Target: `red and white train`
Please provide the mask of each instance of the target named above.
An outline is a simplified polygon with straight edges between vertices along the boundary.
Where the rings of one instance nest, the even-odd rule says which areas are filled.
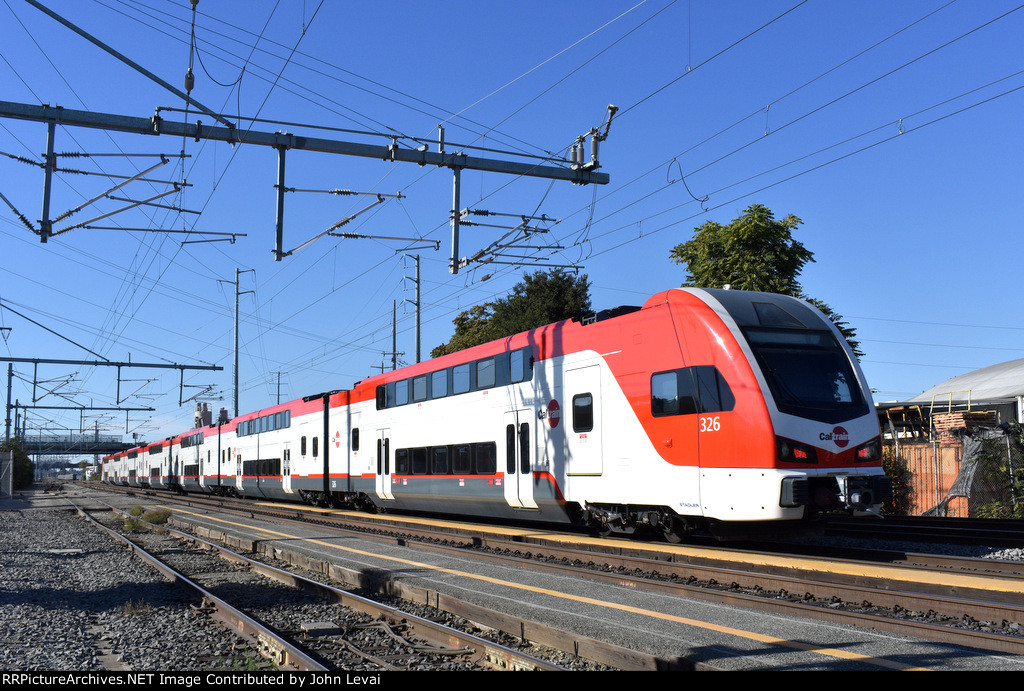
[[[112,483],[361,507],[590,525],[602,530],[658,529],[674,540],[700,528],[725,536],[771,522],[804,520],[829,512],[876,512],[892,495],[892,481],[882,472],[880,431],[869,388],[849,346],[828,319],[806,302],[780,295],[727,290],[675,289],[654,295],[641,307],[620,308],[583,322],[564,321],[363,380],[350,389],[327,392],[214,423],[104,459],[103,478]]]

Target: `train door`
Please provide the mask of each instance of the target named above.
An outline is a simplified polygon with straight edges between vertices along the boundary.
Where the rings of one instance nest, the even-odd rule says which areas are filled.
[[[348,452],[343,454],[341,471],[343,478],[343,491],[355,491],[355,483],[353,478],[358,478],[364,471],[363,469],[369,470],[369,463],[372,457],[360,456],[360,414],[348,412],[348,440],[339,438],[338,448],[340,453],[345,450]],[[351,410],[346,406],[346,411]]]
[[[284,492],[289,494],[293,492],[291,475],[292,469],[290,454],[289,442],[284,442],[284,447],[282,453],[282,466],[281,470],[282,474],[282,488]]]
[[[349,406],[335,408],[332,412],[333,417],[331,426],[335,431],[331,441],[334,446],[334,453],[331,458],[330,487],[331,491],[346,492],[353,491],[353,477],[358,477],[361,473],[359,459],[359,415],[351,413]],[[370,471],[370,467],[366,466],[365,470]],[[368,458],[373,458],[371,453]]]
[[[567,370],[563,390],[566,397],[565,410],[562,416],[565,427],[566,449],[566,466],[568,475],[599,475],[603,473],[603,437],[601,407],[601,367],[596,365]]]
[[[533,475],[532,471],[533,453],[535,449],[534,438],[534,427],[531,423],[534,418],[533,410],[524,409],[506,412],[504,416],[505,425],[506,463],[504,482],[504,494],[509,505],[516,508],[538,509],[533,494]]]
[[[391,473],[390,458],[391,454],[390,445],[390,429],[378,429],[375,489],[378,496],[383,499],[394,500],[391,488]]]

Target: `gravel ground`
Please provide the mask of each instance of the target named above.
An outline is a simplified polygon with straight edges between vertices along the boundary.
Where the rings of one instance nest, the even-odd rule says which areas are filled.
[[[111,538],[103,534],[69,509],[43,508],[23,511],[0,511],[0,623],[3,633],[0,639],[0,671],[96,671],[109,670],[240,671],[260,668],[262,662],[245,641],[193,610],[192,603],[182,600],[183,592]],[[953,553],[967,556],[1024,561],[1024,549],[996,550],[984,547],[939,547],[925,544],[873,543],[869,546],[910,551]]]
[[[273,669],[242,639],[192,609],[198,603],[183,599],[186,594],[120,544],[68,509],[41,508],[22,511],[0,511],[0,631],[0,671],[93,672],[107,670],[195,672],[200,671],[249,671]],[[285,614],[268,605],[283,599],[267,594],[276,584],[251,585],[256,594],[268,602],[241,604],[257,612],[261,619],[284,630],[298,630],[296,621],[340,621],[338,607],[317,601],[288,606]],[[203,573],[232,582],[227,564],[204,550],[197,550],[145,531],[137,537],[172,544],[174,567],[189,573]],[[399,646],[405,657],[395,663],[406,669],[453,670],[476,668],[457,657],[441,655],[441,661],[430,661],[431,651],[405,652],[408,646]],[[360,622],[352,625],[356,644],[368,650],[382,650],[390,635]],[[591,670],[603,667],[556,651],[531,649],[526,652],[572,669]],[[388,668],[348,654],[343,670]],[[317,651],[326,658],[345,657],[344,650],[331,650],[328,639]],[[411,603],[391,602],[393,606],[412,611]],[[438,614],[425,607],[419,615],[430,617]],[[500,643],[515,647],[516,641],[508,637]]]
[[[247,668],[252,659],[243,641],[192,610],[190,603],[182,601],[181,590],[71,511],[41,509],[21,512],[0,511],[0,562],[3,576],[0,580],[0,621],[4,635],[0,649],[0,669],[23,671],[98,671],[106,669],[147,670],[226,670]]]
[[[1024,561],[1024,548],[1012,548],[1006,549],[980,545],[957,545],[916,542],[892,541],[872,539],[837,537],[810,537],[788,541],[806,544],[885,550],[913,553],[930,554],[939,554],[959,557],[1013,561]]]

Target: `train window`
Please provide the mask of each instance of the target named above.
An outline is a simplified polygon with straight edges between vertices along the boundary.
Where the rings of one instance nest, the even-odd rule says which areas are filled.
[[[452,472],[456,474],[472,474],[472,459],[470,445],[454,445],[452,448]]]
[[[300,442],[300,453],[303,457],[307,454],[307,437],[302,435]]]
[[[352,451],[359,451],[359,428],[353,428],[351,434],[351,447]]]
[[[468,363],[462,365],[458,365],[452,368],[452,390],[453,394],[459,394],[469,392],[471,387],[470,376],[470,364]]]
[[[753,302],[752,305],[757,316],[760,326],[798,328],[805,328],[805,325],[798,319],[783,308],[772,303],[757,302]]]
[[[717,369],[713,366],[699,366],[694,368],[699,392],[700,409],[702,413],[721,412],[731,411],[735,405],[735,398],[728,384]]]
[[[475,469],[477,474],[494,474],[496,471],[496,444],[492,442],[473,444],[473,448],[475,464]]]
[[[524,422],[520,424],[519,432],[521,467],[521,473],[525,474],[530,471],[530,436],[529,423]]]
[[[592,394],[587,393],[574,396],[572,401],[573,413],[573,428],[574,432],[587,432],[593,430],[594,426],[594,402]]]
[[[409,449],[396,449],[395,454],[395,473],[401,475],[409,474]]]
[[[509,476],[515,473],[516,451],[516,430],[513,424],[506,425],[506,472]]]
[[[494,357],[495,367],[495,386],[506,386],[511,383],[510,362],[510,353],[502,353]]]
[[[412,381],[412,399],[414,402],[418,402],[426,400],[428,396],[427,385],[427,375],[423,375],[415,378]]]
[[[651,379],[651,412],[656,417],[689,414],[697,413],[697,394],[690,368],[670,371],[654,374]]]
[[[312,437],[312,455],[314,458],[318,457],[318,437]]]
[[[869,413],[870,408],[862,395],[847,353],[830,331],[806,331],[759,329],[747,328],[744,332],[772,393],[775,404],[781,412],[827,423],[833,423]]]
[[[394,405],[394,382],[384,385],[377,386],[377,399],[376,406],[379,411]]]
[[[477,390],[487,389],[495,386],[496,382],[496,367],[494,358],[488,358],[476,362],[477,384]]]
[[[395,405],[399,406],[407,404],[409,401],[409,380],[403,380],[395,383]]]
[[[434,399],[446,397],[448,394],[448,369],[431,373],[430,397]]]
[[[442,446],[440,447],[433,447],[431,450],[431,472],[436,475],[449,474],[449,460],[448,447]]]
[[[421,475],[428,474],[429,470],[427,458],[427,452],[426,448],[415,448],[411,450],[411,474]]]
[[[512,383],[522,382],[531,379],[531,375],[530,371],[531,365],[529,348],[524,348],[510,352],[510,374]]]

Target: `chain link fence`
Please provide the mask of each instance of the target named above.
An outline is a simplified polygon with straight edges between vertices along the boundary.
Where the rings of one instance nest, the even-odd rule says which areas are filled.
[[[8,452],[0,451],[0,499],[7,499],[13,497],[13,452]]]
[[[902,441],[889,439],[884,454],[885,471],[894,478],[895,499],[885,510],[892,515],[917,515],[983,518],[1024,518],[1024,438],[1021,427],[1016,421],[991,427],[977,426],[956,430],[955,441],[922,440]]]

